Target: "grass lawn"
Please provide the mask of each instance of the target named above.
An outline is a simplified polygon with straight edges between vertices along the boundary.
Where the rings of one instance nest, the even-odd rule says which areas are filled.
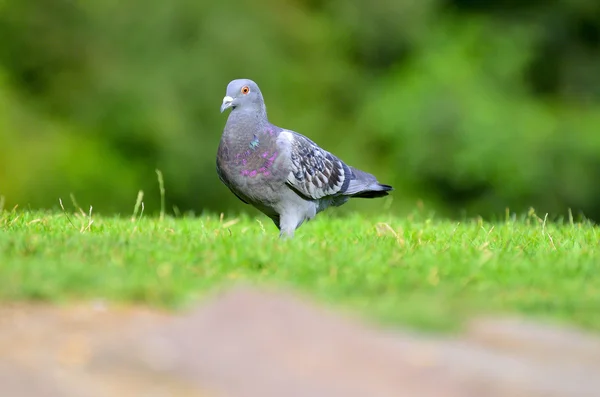
[[[35,212],[16,210],[0,212],[0,300],[39,300],[63,302],[75,299],[100,299],[172,307],[188,304],[212,289],[241,281],[290,286],[335,307],[348,309],[382,323],[403,324],[430,330],[452,330],[473,314],[510,313],[563,322],[600,332],[600,264],[598,228],[588,223],[549,223],[531,213],[519,219],[490,223],[474,220],[454,222],[417,215],[404,218],[384,216],[377,219],[361,217],[330,218],[325,213],[301,227],[293,240],[281,241],[273,224],[261,217],[221,218],[217,216],[149,218],[102,217],[60,212]]]

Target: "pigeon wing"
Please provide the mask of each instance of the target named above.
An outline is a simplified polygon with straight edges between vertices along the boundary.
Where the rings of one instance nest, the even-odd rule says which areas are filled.
[[[335,196],[343,194],[347,190],[352,174],[352,172],[346,164],[332,154],[321,148],[309,139],[292,131],[283,131],[288,134],[287,139],[290,145],[290,150],[291,170],[286,180],[287,185],[300,195],[308,199],[318,199],[329,196]]]

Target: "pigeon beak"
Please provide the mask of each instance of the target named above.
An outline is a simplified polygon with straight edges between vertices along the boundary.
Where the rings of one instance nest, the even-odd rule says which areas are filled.
[[[223,102],[220,109],[221,113],[222,113],[227,109],[232,106],[233,100],[233,98],[229,96],[225,96],[223,99]]]

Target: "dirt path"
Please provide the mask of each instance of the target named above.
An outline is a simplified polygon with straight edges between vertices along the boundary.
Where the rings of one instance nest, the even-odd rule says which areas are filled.
[[[475,396],[600,396],[600,339],[572,330],[544,327],[512,320],[482,320],[473,323],[465,336],[452,339],[430,339],[408,333],[379,330],[326,311],[305,300],[286,294],[240,288],[216,296],[189,312],[175,315],[144,309],[87,305],[64,307],[17,304],[0,307],[0,396],[70,397],[107,396],[167,396],[294,397],[413,396],[426,397]]]

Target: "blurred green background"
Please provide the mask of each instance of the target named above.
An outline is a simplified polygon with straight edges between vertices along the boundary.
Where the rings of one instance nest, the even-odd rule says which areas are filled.
[[[218,113],[227,83],[234,78],[249,77],[261,86],[272,122],[305,134],[347,162],[377,175],[380,181],[395,185],[391,210],[400,213],[413,210],[418,199],[443,216],[476,215],[503,216],[506,207],[523,212],[533,205],[539,213],[566,214],[568,208],[600,220],[600,2],[596,0],[515,1],[437,0],[364,1],[360,0],[252,0],[211,2],[196,0],[0,0],[0,191],[7,207],[53,208],[73,193],[82,207],[94,206],[94,212],[131,214],[138,190],[143,190],[146,213],[158,212],[160,199],[155,169],[163,171],[168,211],[251,212],[219,182],[215,169],[215,153],[227,115]],[[380,211],[384,204],[382,200],[354,202],[338,210]]]

